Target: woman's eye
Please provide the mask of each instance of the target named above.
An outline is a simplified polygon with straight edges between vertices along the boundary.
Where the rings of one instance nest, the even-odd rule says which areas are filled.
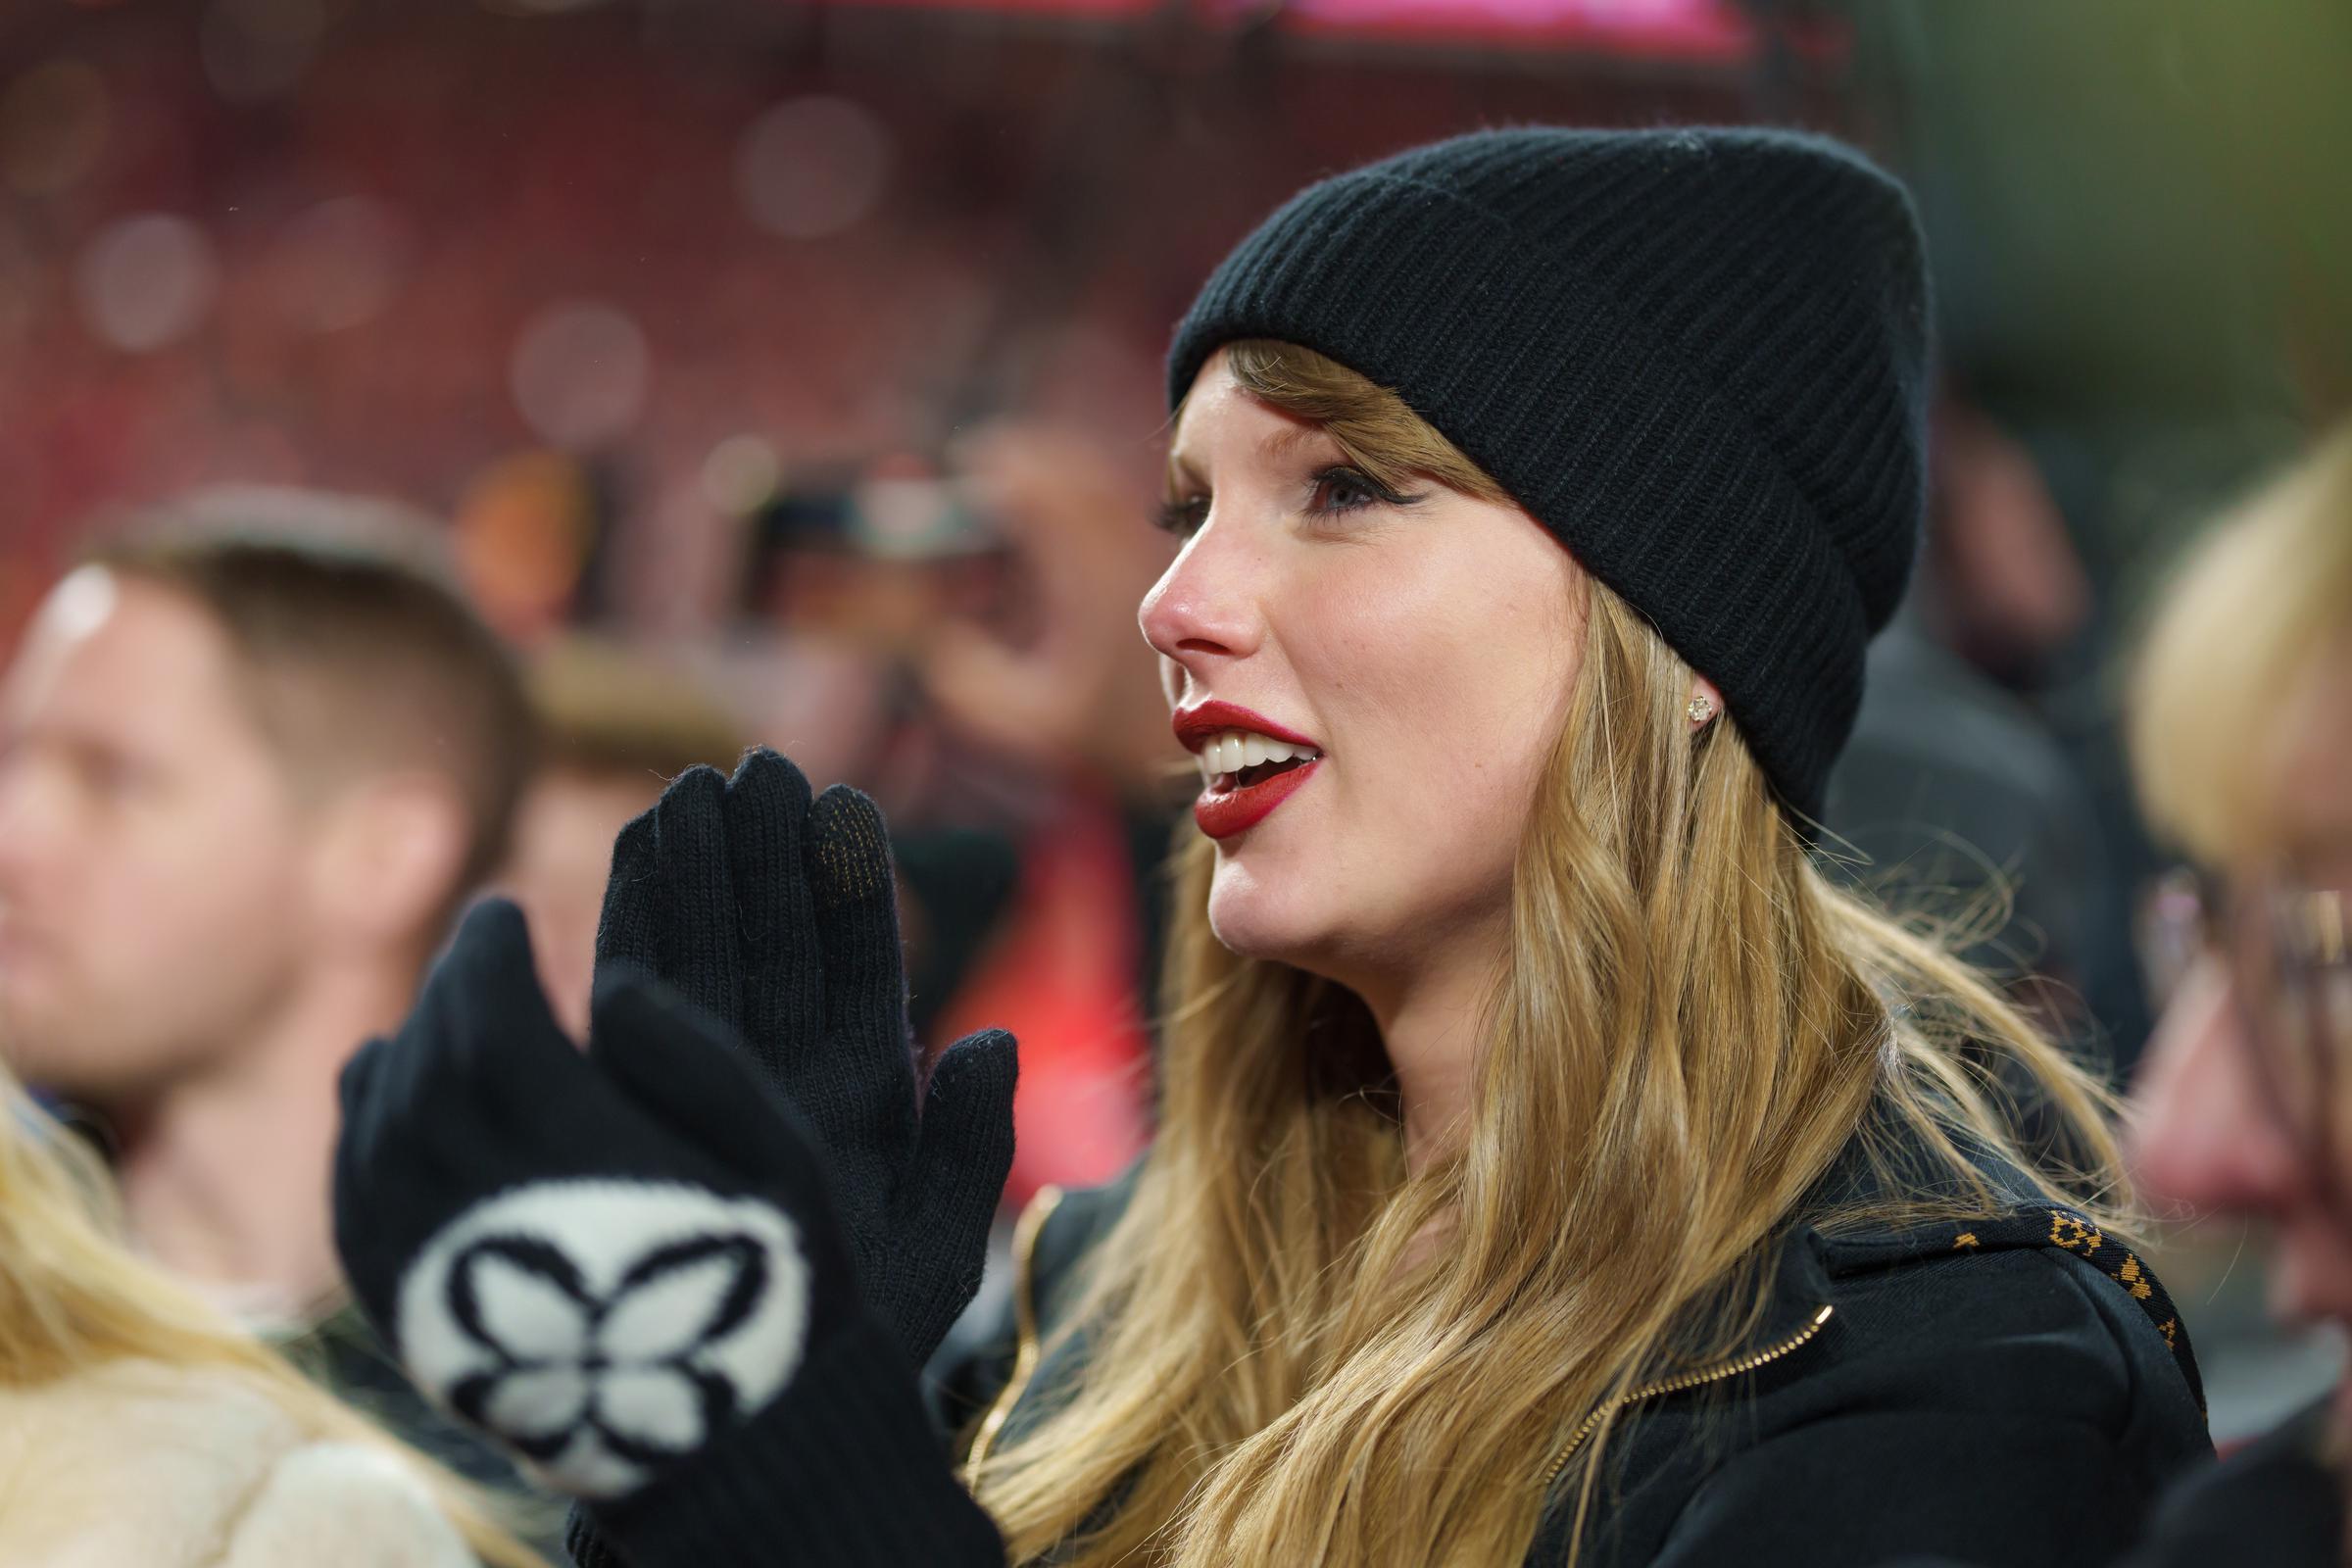
[[[1157,510],[1153,519],[1157,527],[1180,538],[1190,538],[1205,523],[1209,503],[1205,496],[1164,500]]]
[[[1318,471],[1313,477],[1309,513],[1325,515],[1347,514],[1376,505],[1405,505],[1407,499],[1393,492],[1359,469],[1344,466],[1335,466]]]

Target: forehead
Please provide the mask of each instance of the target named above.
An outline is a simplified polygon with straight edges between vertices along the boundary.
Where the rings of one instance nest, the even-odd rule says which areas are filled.
[[[1321,426],[1278,409],[1250,394],[1232,375],[1222,349],[1203,368],[1186,399],[1172,433],[1168,457],[1170,473],[1201,473],[1216,462],[1237,458],[1278,461],[1295,455],[1298,450],[1327,436]]]
[[[225,633],[202,607],[176,590],[85,566],[64,579],[41,606],[0,686],[0,725],[13,732],[63,727],[88,736],[183,735],[193,731],[252,728],[236,696],[234,656]]]

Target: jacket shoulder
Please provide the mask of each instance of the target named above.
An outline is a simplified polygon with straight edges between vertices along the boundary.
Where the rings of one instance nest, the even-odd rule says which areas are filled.
[[[2093,1320],[2112,1340],[2130,1369],[2154,1381],[2158,1392],[2180,1391],[2202,1422],[2204,1402],[2201,1375],[2184,1321],[2156,1273],[2127,1243],[2074,1208],[2035,1202],[1981,1218],[1943,1221],[1822,1243],[1826,1264],[1832,1277],[1860,1291],[1886,1291],[1913,1307],[1933,1311],[1936,1303],[1918,1299],[1908,1283],[1934,1278],[1936,1294],[1957,1297],[1961,1314],[2031,1307],[2037,1298],[2020,1282],[2033,1280],[2052,1290],[2063,1280],[2071,1289],[2037,1306],[2087,1330]]]
[[[1609,1473],[1615,1504],[1596,1525],[1594,1563],[1687,1567],[1715,1562],[1859,1568],[1917,1555],[2033,1568],[2109,1561],[2132,1543],[2148,1506],[2168,1483],[2211,1453],[2202,1416],[2160,1333],[2121,1283],[2070,1249],[2042,1246],[1848,1247],[1805,1237],[1816,1268],[1790,1271],[1816,1288],[1818,1333],[1726,1366],[1726,1379],[1644,1402],[1634,1414]],[[1573,1507],[1557,1496],[1533,1563],[1561,1561]]]

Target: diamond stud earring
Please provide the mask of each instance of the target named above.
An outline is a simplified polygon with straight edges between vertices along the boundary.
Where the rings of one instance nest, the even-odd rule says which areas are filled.
[[[1694,726],[1703,726],[1715,716],[1716,708],[1712,699],[1703,693],[1692,696],[1687,707],[1688,716]]]

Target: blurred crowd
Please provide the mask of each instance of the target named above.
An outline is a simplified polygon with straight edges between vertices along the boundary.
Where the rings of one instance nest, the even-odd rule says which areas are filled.
[[[0,1211],[34,1200],[15,1148],[56,1117],[106,1172],[143,1270],[119,1289],[124,1345],[256,1333],[434,1458],[432,1507],[348,1483],[387,1531],[457,1519],[450,1562],[555,1549],[551,1519],[473,1513],[463,1485],[511,1486],[505,1461],[410,1394],[356,1317],[338,1273],[325,1198],[340,1068],[357,1044],[397,1027],[456,913],[486,889],[517,900],[558,1020],[581,1032],[613,836],[682,772],[774,745],[819,785],[854,781],[890,813],[917,1044],[1003,1024],[1022,1043],[1010,1215],[1039,1189],[1112,1177],[1149,1140],[1162,863],[1194,790],[1134,610],[1176,547],[1147,524],[1160,454],[1159,348],[1191,286],[1254,215],[1317,171],[1479,122],[1779,119],[1841,130],[1913,177],[1936,247],[1945,338],[1926,580],[1873,655],[1861,727],[1830,789],[1831,853],[1848,874],[1953,924],[2042,1019],[2128,1084],[2199,928],[2127,774],[2121,671],[2157,584],[2220,501],[2302,451],[2352,386],[2352,232],[2330,159],[2274,153],[2264,116],[2349,151],[2340,98],[2309,86],[2305,52],[2352,63],[2352,32],[2318,4],[2255,21],[2107,3],[2043,21],[1813,3],[861,6],[849,4],[81,0],[0,17],[0,1055],[32,1097],[0,1131]],[[2218,1438],[2258,1431],[2331,1378],[2333,1342],[2265,1330],[2237,1227],[2186,1224],[2167,1250],[2172,1290],[2198,1324]],[[2164,1173],[2190,1200],[2266,1206],[2212,1161]],[[2352,794],[2336,688],[2336,750],[2308,764],[2314,812]],[[39,1299],[0,1258],[0,1317]],[[0,1250],[63,1247],[10,1213]],[[130,1534],[114,1561],[179,1559]],[[0,1359],[39,1337],[0,1322]]]

